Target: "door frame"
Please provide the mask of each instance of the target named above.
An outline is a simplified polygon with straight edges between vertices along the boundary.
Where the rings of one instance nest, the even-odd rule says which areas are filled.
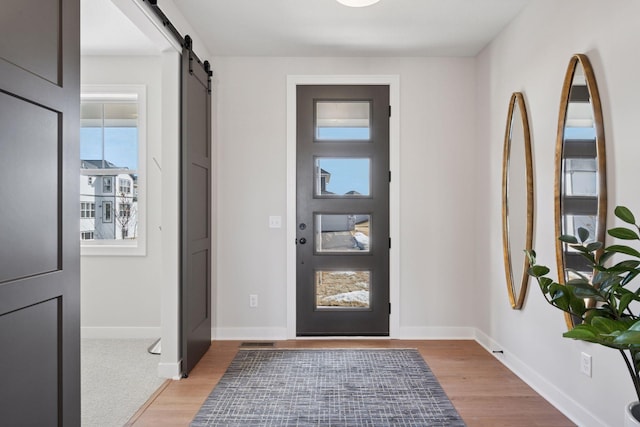
[[[400,139],[399,128],[400,106],[400,75],[287,75],[287,177],[286,240],[287,241],[286,266],[287,307],[286,311],[287,325],[287,339],[300,339],[296,335],[296,185],[296,112],[297,108],[296,89],[297,85],[389,85],[391,112],[389,127],[390,170],[392,178],[390,184],[390,234],[392,242],[389,254],[390,268],[389,283],[391,310],[389,325],[389,338],[397,338],[399,334],[400,256],[400,223],[399,216],[400,198],[400,167]]]

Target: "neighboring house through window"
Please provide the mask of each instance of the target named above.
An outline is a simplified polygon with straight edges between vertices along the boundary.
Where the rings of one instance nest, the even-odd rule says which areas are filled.
[[[83,86],[81,101],[80,156],[81,175],[89,178],[80,180],[81,226],[82,253],[100,255],[145,254],[144,231],[144,189],[145,127],[145,88],[141,86]]]

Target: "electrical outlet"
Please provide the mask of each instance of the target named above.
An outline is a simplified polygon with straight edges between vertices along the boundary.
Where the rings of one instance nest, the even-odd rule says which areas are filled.
[[[583,374],[589,377],[593,376],[592,375],[592,357],[582,351],[581,356],[580,369]]]
[[[269,228],[281,228],[282,226],[282,217],[280,216],[269,216]]]
[[[254,294],[250,294],[252,295],[249,295],[249,305],[251,308],[255,308],[258,307],[258,295]]]

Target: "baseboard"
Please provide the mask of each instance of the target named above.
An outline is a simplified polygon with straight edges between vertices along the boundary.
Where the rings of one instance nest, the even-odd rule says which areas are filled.
[[[471,339],[475,339],[475,328],[467,327],[400,327],[398,336],[389,337],[395,339]],[[287,328],[251,328],[231,327],[229,328],[219,327],[212,329],[212,337],[216,340],[287,340]]]
[[[469,327],[399,327],[398,336],[392,338],[411,340],[428,340],[432,339],[449,340],[463,339],[470,340],[475,339],[475,328]]]
[[[212,329],[212,337],[216,340],[287,340],[287,329],[285,328],[274,327],[254,328],[231,327],[229,328],[220,327]]]
[[[167,378],[175,380],[181,379],[181,371],[180,367],[181,363],[180,362],[172,363],[164,363],[160,362],[158,365],[158,376],[161,378]]]
[[[476,329],[475,340],[504,365],[573,422],[580,426],[601,427],[608,427],[605,423],[583,406],[570,397],[551,382],[540,375],[521,360],[513,355],[509,350],[497,342],[480,330]]]
[[[161,335],[161,327],[81,327],[81,338],[98,339],[158,339]]]

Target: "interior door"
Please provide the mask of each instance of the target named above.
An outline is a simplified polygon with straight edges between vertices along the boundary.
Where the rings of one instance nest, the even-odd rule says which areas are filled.
[[[0,6],[0,338],[0,364],[3,376],[0,382],[0,425],[80,426],[80,382],[79,169],[79,28],[79,0],[3,0]]]
[[[297,292],[297,335],[376,335],[387,336],[389,332],[389,179],[389,85],[302,85],[297,87]]]
[[[181,113],[182,119],[181,158],[181,233],[182,237],[181,260],[181,346],[183,375],[187,375],[193,368],[211,345],[211,173],[211,102],[210,79],[211,75],[208,62],[202,63],[192,51],[190,38],[186,36],[182,56],[181,81]]]

